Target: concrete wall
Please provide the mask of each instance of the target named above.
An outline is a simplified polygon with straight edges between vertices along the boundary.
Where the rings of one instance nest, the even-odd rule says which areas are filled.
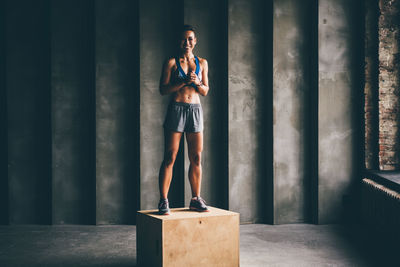
[[[52,150],[52,222],[59,224],[67,223],[88,224],[95,222],[95,157],[94,142],[95,132],[93,127],[95,123],[94,88],[94,41],[93,37],[94,17],[93,3],[79,1],[75,1],[73,5],[68,1],[52,1],[51,6],[51,84],[52,90],[51,94]]]
[[[291,0],[264,1],[260,0],[198,1],[193,0],[149,1],[40,1],[36,4],[21,0],[5,2],[6,37],[4,66],[5,86],[0,92],[6,99],[7,110],[2,110],[1,124],[7,126],[7,149],[0,152],[9,169],[0,169],[0,184],[8,189],[0,191],[10,210],[2,213],[1,223],[28,223],[135,224],[135,210],[156,208],[159,199],[158,174],[164,151],[163,122],[169,98],[158,93],[162,63],[165,59],[176,54],[177,29],[184,23],[194,24],[198,30],[198,43],[195,53],[209,61],[210,92],[202,101],[205,118],[202,195],[210,205],[240,212],[242,222],[290,223],[305,222],[327,223],[340,221],[361,168],[362,126],[362,66],[360,30],[358,1],[329,0],[300,2]],[[188,162],[187,151],[182,140],[169,196],[172,207],[187,205],[190,199],[190,191],[187,179]]]
[[[105,0],[98,0],[95,5],[96,29],[95,41],[96,45],[95,55],[96,77],[96,178],[96,197],[97,203],[96,221],[100,224],[108,223],[123,224],[133,223],[136,217],[132,209],[138,205],[138,160],[138,154],[135,149],[138,145],[139,115],[138,111],[139,101],[139,31],[138,2],[129,0],[113,2]]]
[[[335,1],[321,0],[319,4],[319,13],[318,32],[319,46],[318,50],[319,56],[318,64],[319,68],[318,75],[319,79],[318,124],[318,223],[325,223],[338,222],[344,214],[347,199],[347,195],[351,194],[351,186],[358,181],[363,158],[362,147],[362,121],[361,117],[363,113],[362,107],[363,89],[361,81],[362,60],[363,44],[358,41],[364,39],[359,35],[363,33],[360,21],[364,20],[356,11],[360,9],[359,1],[347,1],[341,0]]]
[[[308,107],[313,104],[310,100],[311,85],[310,80],[310,57],[312,52],[310,40],[311,22],[309,18],[317,14],[312,14],[311,1],[282,0],[284,1],[274,1],[273,14],[273,146],[274,223],[305,222],[307,213],[310,208],[308,200],[310,193],[310,187],[308,171],[309,159],[308,143],[310,142],[308,133],[309,117]]]
[[[169,101],[169,96],[162,97],[159,92],[159,83],[163,61],[174,55],[177,42],[177,36],[171,35],[179,25],[182,25],[182,12],[183,4],[179,1],[146,1],[144,0],[140,2],[140,26],[140,208],[145,209],[156,208],[158,203],[159,197],[158,180],[159,168],[163,159],[164,147],[164,138],[162,126]],[[170,191],[168,196],[172,207],[182,206],[184,193],[183,190],[183,173],[182,150],[174,167],[174,173]]]
[[[228,95],[229,105],[229,208],[240,213],[243,222],[265,221],[267,216],[267,205],[273,203],[268,201],[267,186],[267,180],[272,178],[267,176],[267,154],[270,148],[266,146],[268,137],[267,132],[270,127],[267,123],[267,111],[272,101],[266,97],[271,89],[268,77],[271,62],[267,58],[270,39],[266,36],[268,24],[266,17],[271,14],[270,6],[264,5],[262,1],[253,1],[235,0],[229,2],[229,21],[228,28],[229,42],[228,57],[229,91]]]
[[[49,23],[49,1],[39,1],[35,2],[20,0],[22,1],[6,1],[6,8],[6,76],[8,148],[8,172],[9,222],[13,224],[22,223],[49,223],[51,202],[50,157],[51,140],[50,129],[50,61]]]

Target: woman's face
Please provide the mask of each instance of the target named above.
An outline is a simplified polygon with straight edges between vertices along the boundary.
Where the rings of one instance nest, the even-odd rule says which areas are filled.
[[[180,43],[180,47],[183,52],[189,52],[193,50],[195,46],[197,41],[195,35],[193,31],[185,31],[184,33],[183,31],[182,37]]]

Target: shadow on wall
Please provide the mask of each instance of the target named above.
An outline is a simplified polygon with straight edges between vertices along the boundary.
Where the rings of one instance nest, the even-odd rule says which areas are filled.
[[[361,215],[360,213],[361,201],[361,184],[362,176],[365,168],[364,157],[364,139],[365,134],[364,127],[365,123],[364,118],[364,84],[365,76],[364,71],[365,23],[365,1],[358,0],[356,1],[350,1],[349,8],[344,9],[350,29],[350,49],[351,53],[349,53],[350,66],[352,70],[350,78],[351,82],[351,125],[353,125],[352,161],[354,164],[352,178],[348,194],[344,195],[342,199],[343,205],[343,212],[341,221],[345,223],[359,223]]]

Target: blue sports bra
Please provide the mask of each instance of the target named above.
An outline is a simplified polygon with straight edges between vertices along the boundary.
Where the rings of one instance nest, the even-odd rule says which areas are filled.
[[[178,78],[182,79],[186,79],[187,78],[187,74],[185,73],[181,67],[180,62],[178,57],[175,58],[178,71]],[[202,80],[202,76],[200,71],[200,67],[199,60],[197,56],[195,56],[195,58],[196,68],[195,73],[198,77],[200,81]],[[193,83],[190,85],[196,88],[197,86]]]

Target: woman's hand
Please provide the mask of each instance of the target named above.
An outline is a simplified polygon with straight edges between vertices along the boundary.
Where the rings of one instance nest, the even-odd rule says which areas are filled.
[[[194,71],[190,71],[188,77],[188,81],[187,79],[188,84],[194,83],[197,86],[201,85],[201,82],[198,77]]]

